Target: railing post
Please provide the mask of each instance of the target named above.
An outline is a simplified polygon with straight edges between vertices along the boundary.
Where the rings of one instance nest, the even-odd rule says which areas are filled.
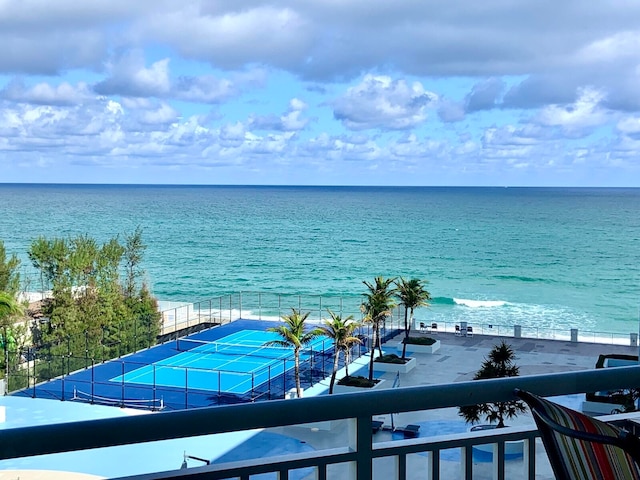
[[[536,475],[535,454],[535,447],[536,441],[535,437],[524,439],[523,460],[523,466],[524,470],[523,472],[524,478],[534,479]]]
[[[356,480],[369,480],[373,477],[372,442],[372,425],[370,416],[360,416],[356,418],[355,433],[355,448],[357,456],[356,465]],[[353,427],[349,429],[350,432],[354,430]]]
[[[505,480],[505,443],[501,441],[500,442],[493,444],[492,462],[493,470],[493,476],[494,480]]]
[[[572,343],[577,343],[578,341],[578,329],[574,328],[573,327],[570,331],[570,339]]]

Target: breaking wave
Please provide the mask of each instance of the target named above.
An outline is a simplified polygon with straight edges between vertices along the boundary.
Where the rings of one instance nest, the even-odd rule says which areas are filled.
[[[487,308],[500,307],[506,305],[508,302],[500,300],[481,300],[465,299],[445,297],[434,297],[431,301],[432,304],[437,305],[456,305],[465,306],[471,308]]]

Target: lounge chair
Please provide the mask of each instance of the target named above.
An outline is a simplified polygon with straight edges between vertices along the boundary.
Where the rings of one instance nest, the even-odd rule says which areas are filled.
[[[473,330],[472,326],[467,326],[466,332],[466,336],[469,337],[473,337]]]
[[[437,334],[438,332],[438,324],[434,322],[434,323],[431,324],[431,333],[433,334]]]
[[[383,426],[383,421],[376,420],[372,420],[372,433],[374,434],[378,432]]]
[[[460,327],[459,325],[455,325],[455,336],[461,336],[461,332]]]
[[[571,480],[606,479],[640,479],[640,439],[623,429],[544,399],[528,392],[516,389],[515,394],[529,405],[536,423],[556,478]]]
[[[410,424],[405,427],[401,429],[397,429],[403,432],[405,438],[417,438],[419,434],[420,425]]]

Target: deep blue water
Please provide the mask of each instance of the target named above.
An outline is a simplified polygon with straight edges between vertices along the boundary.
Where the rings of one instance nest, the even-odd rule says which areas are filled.
[[[140,225],[148,247],[144,264],[151,289],[160,299],[194,301],[238,291],[257,291],[358,297],[364,290],[363,282],[377,275],[427,278],[434,301],[430,308],[419,316],[437,321],[460,321],[529,326],[625,333],[638,330],[638,307],[640,300],[640,189],[578,188],[310,187],[54,185],[18,185],[0,184],[0,235],[9,253],[17,253],[23,261],[23,274],[29,281],[26,289],[39,290],[38,278],[25,255],[32,241],[41,235],[49,238],[87,234],[101,241],[130,232]]]

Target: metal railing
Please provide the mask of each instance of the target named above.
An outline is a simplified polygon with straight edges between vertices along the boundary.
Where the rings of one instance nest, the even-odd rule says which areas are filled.
[[[318,322],[323,319],[329,318],[328,309],[344,317],[352,314],[355,319],[362,320],[362,314],[360,308],[363,298],[359,296],[351,297],[311,295],[301,295],[269,293],[241,292],[178,306],[161,311],[162,319],[161,335],[165,335],[202,324],[226,324],[238,319],[271,320],[278,320],[284,315],[290,314],[293,308],[309,313],[309,322]],[[404,310],[400,307],[395,307],[387,323],[388,328],[398,328],[404,321]]]
[[[359,320],[363,317],[359,307],[364,297],[358,296],[343,297],[339,296],[304,295],[252,292],[240,292],[183,305],[162,311],[163,324],[161,335],[165,335],[204,323],[213,324],[224,324],[239,319],[275,320],[291,312],[291,307],[310,313],[309,321],[317,321],[328,318],[327,308],[343,316],[351,315]],[[568,328],[562,329],[541,328],[536,326],[470,322],[476,334],[540,339],[560,340],[595,343],[638,346],[638,332],[622,333],[580,330]],[[393,310],[392,315],[386,324],[391,328],[403,327],[404,319],[404,310],[399,307]],[[440,331],[454,333],[457,322],[447,322],[437,321]],[[422,317],[424,309],[416,312],[414,323],[415,330],[421,321],[430,326],[434,320]]]
[[[378,415],[429,410],[481,403],[512,400],[515,387],[546,396],[564,395],[590,391],[614,390],[640,385],[640,366],[632,366],[574,372],[370,391],[368,392],[196,409],[119,418],[4,430],[0,440],[0,459],[5,459],[181,438],[228,432],[344,420],[348,425],[347,434],[341,436],[341,443],[333,448],[282,457],[252,460],[131,476],[129,480],[172,479],[218,479],[234,477],[248,479],[250,475],[274,472],[282,478],[289,478],[289,473],[300,468],[312,468],[317,479],[336,478],[355,478],[359,480],[379,478],[389,470],[393,476],[385,474],[384,478],[408,479],[415,473],[415,454],[421,454],[420,478],[476,478],[472,452],[474,446],[492,444],[494,454],[488,478],[500,480],[506,478],[505,448],[508,442],[519,440],[524,441],[524,455],[517,478],[535,479],[539,464],[535,456],[541,444],[535,440],[537,433],[534,425],[476,432],[444,437],[430,437],[375,443],[371,417]],[[452,448],[461,450],[457,476],[442,472],[441,452]]]

